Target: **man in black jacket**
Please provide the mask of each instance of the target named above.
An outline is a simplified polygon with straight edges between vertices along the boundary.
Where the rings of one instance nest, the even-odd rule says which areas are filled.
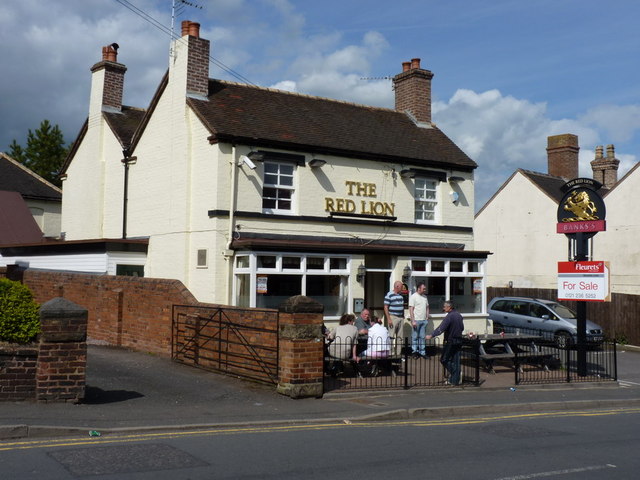
[[[440,361],[445,367],[449,373],[449,379],[446,384],[457,385],[461,382],[460,373],[460,355],[462,344],[462,333],[464,329],[463,317],[460,313],[456,311],[451,301],[446,301],[443,305],[443,311],[447,314],[438,328],[434,330],[433,334],[425,336],[428,341],[444,332],[444,346]]]

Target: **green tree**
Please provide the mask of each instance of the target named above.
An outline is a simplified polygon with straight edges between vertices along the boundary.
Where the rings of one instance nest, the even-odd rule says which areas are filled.
[[[29,128],[26,149],[18,144],[15,138],[9,146],[10,151],[9,154],[17,161],[21,163],[31,170],[55,185],[60,186],[61,183],[57,176],[62,166],[68,151],[65,145],[63,135],[58,125],[52,126],[46,118],[41,123],[39,128],[34,132]]]

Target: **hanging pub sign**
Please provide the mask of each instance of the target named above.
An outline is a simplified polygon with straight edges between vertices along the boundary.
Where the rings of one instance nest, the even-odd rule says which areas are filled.
[[[602,187],[601,183],[589,178],[577,178],[566,183],[562,188],[564,195],[558,206],[557,215],[557,233],[562,233],[573,239],[579,233],[586,234],[586,238],[590,238],[598,232],[606,230],[606,211],[604,202],[598,191]]]

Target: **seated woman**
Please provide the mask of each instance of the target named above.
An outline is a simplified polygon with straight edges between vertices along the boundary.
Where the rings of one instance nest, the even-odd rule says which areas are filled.
[[[358,333],[357,329],[354,324],[355,320],[355,316],[351,314],[345,314],[340,317],[339,325],[327,335],[330,342],[328,349],[328,353],[332,359],[336,359],[330,369],[330,374],[335,375],[342,372],[343,366],[343,360],[347,360],[355,358]]]

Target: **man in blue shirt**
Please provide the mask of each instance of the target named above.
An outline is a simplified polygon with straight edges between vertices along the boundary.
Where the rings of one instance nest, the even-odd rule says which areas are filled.
[[[443,311],[447,314],[438,328],[434,330],[433,334],[425,336],[428,341],[444,332],[445,342],[440,360],[449,373],[449,379],[447,384],[456,385],[461,384],[460,371],[460,360],[462,344],[462,333],[464,329],[463,317],[460,313],[456,311],[451,301],[445,301],[443,305]]]
[[[384,301],[384,311],[389,331],[389,336],[394,338],[394,350],[395,354],[400,354],[404,341],[404,334],[403,330],[404,324],[404,297],[400,294],[403,285],[401,281],[396,281],[393,286],[393,290],[389,291],[386,295]]]

